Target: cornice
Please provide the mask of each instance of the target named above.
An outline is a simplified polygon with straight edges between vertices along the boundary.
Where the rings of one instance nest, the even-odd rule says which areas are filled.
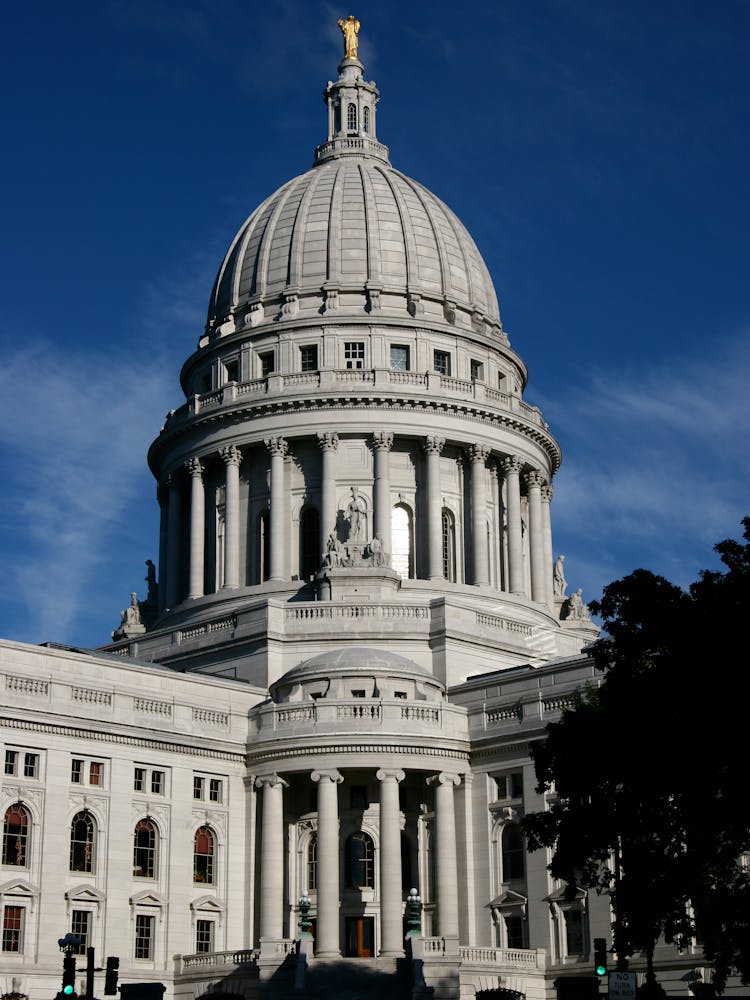
[[[450,749],[420,744],[416,740],[423,737],[417,737],[412,744],[374,742],[348,744],[344,742],[310,743],[300,746],[249,752],[247,756],[247,765],[249,770],[274,761],[305,758],[309,760],[312,768],[315,755],[324,756],[334,754],[398,755],[403,756],[440,758],[446,760],[459,761],[469,767],[470,753],[468,749],[464,750]],[[346,767],[345,761],[340,766]]]
[[[207,748],[203,745],[194,745],[132,735],[109,732],[69,725],[47,723],[4,716],[0,716],[0,725],[11,729],[106,743],[143,748],[169,753],[184,754],[191,756],[240,763],[244,763],[245,755],[241,752],[231,752]]]
[[[392,398],[369,390],[359,394],[325,395],[327,398],[280,398],[257,401],[245,401],[198,413],[171,428],[167,426],[149,448],[149,461],[153,471],[155,455],[164,453],[171,443],[188,434],[217,423],[227,426],[242,424],[267,416],[282,416],[292,413],[320,413],[366,409],[370,411],[405,413],[421,411],[491,427],[507,429],[519,434],[541,447],[549,458],[553,476],[561,464],[561,451],[553,436],[537,425],[516,414],[484,407],[469,401],[438,399],[431,397],[404,396],[402,392]],[[413,425],[409,427],[413,436]],[[232,442],[241,446],[243,442]],[[162,473],[172,470],[168,467]],[[290,443],[295,437],[289,436]]]

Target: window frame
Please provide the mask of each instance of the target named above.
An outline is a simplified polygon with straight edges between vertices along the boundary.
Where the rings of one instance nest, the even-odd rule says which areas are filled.
[[[311,344],[309,345],[301,345],[299,349],[300,367],[301,372],[317,371],[319,369],[318,360],[318,344]],[[307,358],[305,352],[313,352]]]
[[[214,948],[216,921],[203,918],[196,918],[196,933],[195,942],[196,954],[208,954],[213,952]]]
[[[411,371],[411,354],[409,345],[405,344],[389,344],[389,368],[393,371]],[[403,364],[399,363],[397,357],[393,352],[403,352]]]
[[[158,857],[159,835],[158,829],[152,818],[147,816],[137,822],[134,829],[133,846],[133,878],[156,880],[158,876]],[[150,835],[150,844],[138,844],[138,831],[148,831]],[[145,867],[139,863],[142,859],[147,862]]]
[[[433,349],[433,370],[438,374],[444,377],[452,377],[452,366],[451,355],[449,351]]]
[[[275,349],[260,351],[258,353],[259,378],[267,378],[276,371]]]
[[[2,851],[0,861],[4,866],[27,869],[29,865],[29,858],[31,843],[31,814],[27,807],[21,802],[16,802],[8,806],[4,814],[4,821]],[[22,829],[21,833],[12,832],[9,825],[9,815],[20,815],[24,816],[24,821],[18,824]],[[10,860],[13,841],[15,841],[15,856],[17,860]]]
[[[90,811],[85,809],[78,812],[71,818],[70,831],[70,846],[69,871],[84,874],[91,874],[95,873],[96,827],[96,821]],[[84,840],[76,836],[78,824],[85,824],[87,834]],[[77,854],[83,852],[83,867],[77,867],[75,863]]]
[[[150,913],[135,913],[134,941],[133,956],[135,961],[153,961],[155,947],[155,915]],[[139,950],[146,953],[139,954]]]
[[[195,831],[194,838],[193,863],[193,884],[214,885],[216,882],[216,853],[217,840],[215,832],[209,825],[204,824]],[[205,838],[209,849],[205,851],[198,851],[200,837]]]
[[[26,920],[26,907],[15,903],[3,904],[2,927],[0,934],[0,954],[7,955],[24,955],[24,936]],[[15,933],[15,947],[8,946],[11,942],[11,937]],[[17,926],[10,926],[12,917],[13,922],[17,921]]]
[[[347,370],[364,370],[366,357],[366,343],[363,341],[343,341],[343,352],[344,368]]]

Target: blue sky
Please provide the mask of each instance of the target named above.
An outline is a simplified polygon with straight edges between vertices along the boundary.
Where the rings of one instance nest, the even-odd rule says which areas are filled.
[[[684,585],[715,562],[713,543],[738,533],[748,504],[750,327],[748,139],[750,3],[742,0],[497,0],[470,5],[362,0],[351,10],[361,21],[360,56],[382,93],[377,130],[396,167],[425,184],[454,209],[475,238],[495,281],[505,328],[531,370],[526,399],[541,406],[565,453],[553,504],[554,550],[565,553],[567,579],[590,600],[611,580],[644,565]],[[144,594],[145,558],[157,558],[158,512],[145,454],[167,411],[181,402],[177,373],[201,332],[213,277],[228,243],[252,208],[287,179],[307,169],[326,126],[322,89],[335,74],[342,47],[336,20],[350,10],[316,0],[99,0],[62,4],[43,1],[5,12],[3,155],[0,161],[4,239],[0,387],[0,554],[0,634],[13,639],[94,645],[107,641],[133,588]]]

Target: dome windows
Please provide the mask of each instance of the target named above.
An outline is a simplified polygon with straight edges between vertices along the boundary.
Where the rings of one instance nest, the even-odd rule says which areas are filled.
[[[352,102],[350,102],[347,107],[347,132],[350,134],[356,134],[358,129],[357,118],[357,106]]]
[[[409,347],[405,345],[390,345],[390,366],[391,370],[402,371],[408,371],[410,367]]]
[[[439,374],[445,376],[451,376],[451,357],[448,352],[440,350],[434,350],[433,359],[433,366],[435,371]]]
[[[364,133],[369,134],[370,132],[370,109],[367,105],[363,110],[363,129]]]

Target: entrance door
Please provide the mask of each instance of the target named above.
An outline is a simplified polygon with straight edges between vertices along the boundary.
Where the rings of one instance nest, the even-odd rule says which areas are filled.
[[[360,957],[364,958],[373,957],[374,953],[374,917],[347,917],[345,921],[346,939],[346,948],[345,953],[346,957]]]

